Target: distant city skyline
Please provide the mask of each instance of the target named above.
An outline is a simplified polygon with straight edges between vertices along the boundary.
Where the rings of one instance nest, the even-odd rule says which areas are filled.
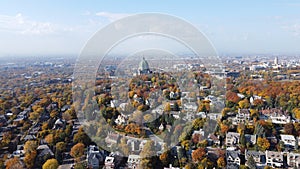
[[[168,0],[164,1],[140,1],[136,0],[128,1],[94,1],[82,2],[50,0],[41,2],[30,0],[26,1],[16,0],[10,1],[1,1],[0,22],[0,57],[23,56],[41,56],[72,55],[77,56],[89,38],[95,34],[99,29],[112,22],[123,17],[139,13],[153,12],[169,14],[182,18],[196,26],[201,31],[205,34],[215,47],[219,54],[275,54],[300,55],[300,11],[299,13],[300,2],[295,0],[253,1],[244,2],[228,1],[215,1],[197,2],[175,1]]]

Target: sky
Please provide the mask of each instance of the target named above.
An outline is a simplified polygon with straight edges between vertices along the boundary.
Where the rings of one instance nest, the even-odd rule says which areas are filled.
[[[25,56],[54,56],[63,55],[78,56],[80,52],[88,40],[99,30],[112,22],[127,16],[140,13],[155,12],[168,14],[179,17],[189,22],[194,25],[205,34],[215,47],[218,53],[225,54],[300,54],[300,1],[292,0],[269,0],[261,1],[257,0],[247,1],[219,1],[213,0],[209,1],[149,0],[111,0],[107,1],[95,0],[80,1],[72,0],[45,0],[41,1],[33,0],[4,0],[0,2],[0,57]]]

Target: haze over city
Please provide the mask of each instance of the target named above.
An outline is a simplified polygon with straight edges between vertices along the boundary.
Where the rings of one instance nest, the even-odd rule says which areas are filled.
[[[220,55],[225,54],[299,54],[300,50],[299,46],[300,42],[300,16],[299,9],[300,5],[299,1],[293,0],[255,1],[242,2],[236,1],[212,1],[208,2],[196,1],[173,1],[169,0],[163,1],[140,1],[136,0],[130,1],[97,1],[95,0],[87,2],[61,1],[56,0],[43,2],[31,0],[27,1],[14,0],[10,1],[1,1],[0,24],[0,57],[23,56],[51,56],[64,55],[77,56],[89,38],[99,29],[116,20],[126,16],[139,13],[152,12],[164,13],[176,16],[184,19],[194,25],[210,39]]]

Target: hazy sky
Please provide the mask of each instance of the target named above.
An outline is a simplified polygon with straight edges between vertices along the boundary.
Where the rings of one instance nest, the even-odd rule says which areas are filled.
[[[155,0],[109,0],[105,1],[95,0],[82,1],[68,0],[45,0],[41,1],[33,0],[2,0],[0,4],[0,56],[5,56],[26,55],[30,56],[49,55],[72,55],[77,56],[86,42],[97,30],[115,20],[131,14],[150,12],[159,12],[169,14],[180,17],[197,26],[212,42],[219,53],[251,53],[274,54],[300,54],[300,1],[292,0],[267,0],[263,1],[259,0],[246,1],[211,1]]]

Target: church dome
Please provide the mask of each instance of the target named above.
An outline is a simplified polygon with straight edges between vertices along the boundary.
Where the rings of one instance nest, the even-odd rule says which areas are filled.
[[[149,70],[149,65],[147,61],[146,61],[144,57],[143,59],[139,64],[139,70],[141,71],[145,71]]]

